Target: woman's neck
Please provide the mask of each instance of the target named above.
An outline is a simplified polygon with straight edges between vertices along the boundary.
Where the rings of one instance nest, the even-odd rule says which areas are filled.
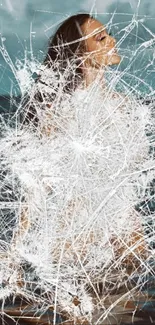
[[[96,81],[101,85],[99,86],[105,87],[105,81],[104,74],[104,70],[100,68],[101,69],[99,69],[95,67],[89,66],[85,66],[83,69],[84,79],[85,87],[87,87],[93,83],[95,81]]]

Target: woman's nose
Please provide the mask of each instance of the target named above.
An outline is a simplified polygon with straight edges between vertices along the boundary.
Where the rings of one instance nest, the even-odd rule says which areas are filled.
[[[115,47],[116,43],[116,39],[113,37],[109,35],[107,39],[107,44],[111,46],[111,47]]]

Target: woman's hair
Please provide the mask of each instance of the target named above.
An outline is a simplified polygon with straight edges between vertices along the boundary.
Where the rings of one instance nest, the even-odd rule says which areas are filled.
[[[55,35],[50,38],[48,48],[48,52],[44,61],[44,64],[48,65],[50,67],[55,60],[63,61],[70,60],[76,56],[74,55],[78,56],[82,55],[85,50],[84,42],[80,39],[83,37],[81,27],[89,18],[91,18],[90,14],[85,13],[81,14],[74,15],[65,20],[59,27],[56,32]]]
[[[70,65],[70,66],[74,67],[69,74],[66,87],[64,87],[64,91],[70,91],[74,90],[77,86],[79,82],[83,77],[83,74],[81,66],[82,62],[82,54],[86,51],[85,44],[84,40],[82,39],[83,35],[82,34],[81,27],[87,20],[91,18],[90,14],[85,13],[74,15],[65,20],[59,27],[56,32],[54,36],[50,38],[48,47],[48,51],[44,63],[49,68],[53,66],[54,69],[54,63],[58,62],[58,66],[61,73]]]
[[[81,29],[81,27],[88,19],[92,18],[90,14],[83,13],[81,14],[73,15],[64,21],[59,27],[53,36],[49,39],[48,50],[45,59],[43,63],[45,66],[45,73],[47,73],[47,69],[51,69],[56,72],[58,72],[58,76],[65,74],[64,82],[62,91],[70,93],[75,90],[83,78],[82,65],[82,58],[83,54],[86,50]],[[24,117],[25,121],[31,120],[36,121],[37,119],[32,99],[30,105],[29,103],[28,111],[25,118]],[[34,97],[34,101],[43,102],[42,94],[38,90]],[[35,83],[43,83],[39,75]],[[52,93],[51,98],[52,100]]]

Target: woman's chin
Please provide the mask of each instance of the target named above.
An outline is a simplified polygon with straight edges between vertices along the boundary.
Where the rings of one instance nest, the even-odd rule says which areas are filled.
[[[117,54],[114,55],[110,58],[109,59],[108,65],[112,65],[119,64],[121,60],[121,57]]]

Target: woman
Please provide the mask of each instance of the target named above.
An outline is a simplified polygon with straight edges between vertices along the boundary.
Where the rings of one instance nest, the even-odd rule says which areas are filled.
[[[129,153],[135,129],[129,126],[129,133],[118,107],[118,103],[114,102],[111,112],[112,102],[108,103],[108,110],[105,102],[99,99],[99,105],[89,107],[93,101],[93,96],[88,90],[95,81],[100,82],[101,88],[105,88],[104,72],[106,67],[120,63],[120,57],[116,49],[116,42],[101,23],[87,14],[78,14],[67,19],[59,28],[50,41],[48,50],[41,73],[32,92],[25,121],[35,124],[43,137],[42,141],[32,134],[26,134],[21,145],[13,150],[14,160],[13,171],[20,178],[28,204],[24,211],[20,214],[19,225],[13,239],[13,253],[17,249],[17,254],[20,250],[20,260],[23,252],[18,246],[24,247],[24,260],[29,262],[36,270],[37,286],[43,288],[49,285],[47,292],[47,303],[56,311],[56,303],[61,306],[60,310],[64,313],[64,318],[71,318],[70,324],[97,323],[90,320],[94,317],[100,318],[100,310],[109,321],[110,307],[108,312],[102,299],[122,290],[122,285],[126,286],[127,281],[123,282],[125,273],[136,269],[145,253],[145,249],[137,215],[133,216],[135,212],[132,203],[132,182],[128,181],[128,175],[133,174],[138,163],[134,155],[130,157]],[[83,93],[83,100],[73,104],[72,98],[78,90]],[[24,275],[24,268],[18,271],[18,285],[22,291],[24,281],[20,281]],[[41,289],[43,302],[46,297],[46,290]],[[68,110],[68,106],[74,112],[71,120]],[[130,124],[130,116],[127,111],[125,117]],[[141,139],[141,133],[137,131],[136,136]],[[87,95],[92,98],[86,104]],[[139,123],[134,121],[134,128]],[[19,150],[22,159],[18,158]],[[118,130],[124,130],[124,135]],[[57,132],[58,128],[63,132]],[[107,305],[112,303],[110,299]]]
[[[104,74],[106,67],[109,66],[119,64],[121,60],[116,48],[116,41],[108,32],[103,24],[88,14],[78,14],[70,17],[61,24],[54,36],[49,40],[48,52],[45,58],[41,73],[37,80],[33,91],[32,92],[26,116],[26,120],[30,126],[30,121],[41,131],[41,135],[49,136],[56,133],[58,129],[62,128],[65,118],[61,110],[61,101],[65,102],[65,98],[71,98],[71,96],[77,89],[84,90],[88,88],[97,80],[101,89],[105,89],[106,84]],[[136,248],[133,253],[129,254],[123,260],[127,262],[135,252],[142,255],[145,252],[143,238],[136,230],[130,238],[128,244],[131,248],[134,244]],[[116,255],[120,256],[126,249],[126,244],[113,245],[116,247]],[[119,101],[122,103],[117,107],[119,111],[125,101],[124,96],[120,95]],[[110,240],[113,244],[116,240],[115,236]],[[115,97],[116,93],[112,92],[112,97]],[[135,216],[135,223],[139,219]],[[58,116],[58,123],[55,116]],[[139,227],[139,222],[135,229]],[[62,120],[60,117],[62,114]]]
[[[41,109],[49,107],[55,98],[56,97],[61,100],[65,92],[70,94],[78,87],[87,88],[97,77],[103,86],[105,85],[104,72],[105,67],[112,65],[119,64],[121,59],[116,49],[116,41],[107,31],[104,25],[100,22],[92,17],[88,14],[78,14],[68,18],[68,19],[63,22],[49,41],[48,52],[44,61],[43,71],[38,78],[36,82],[37,84],[34,88],[34,92],[32,92],[29,104],[27,107],[26,118],[28,123],[32,120],[34,124],[38,124],[38,120],[40,113],[37,115],[38,107],[38,102],[43,103]],[[50,71],[56,74],[56,81],[51,76]],[[62,85],[61,83],[62,75],[64,77]],[[50,81],[48,78],[49,75]]]

